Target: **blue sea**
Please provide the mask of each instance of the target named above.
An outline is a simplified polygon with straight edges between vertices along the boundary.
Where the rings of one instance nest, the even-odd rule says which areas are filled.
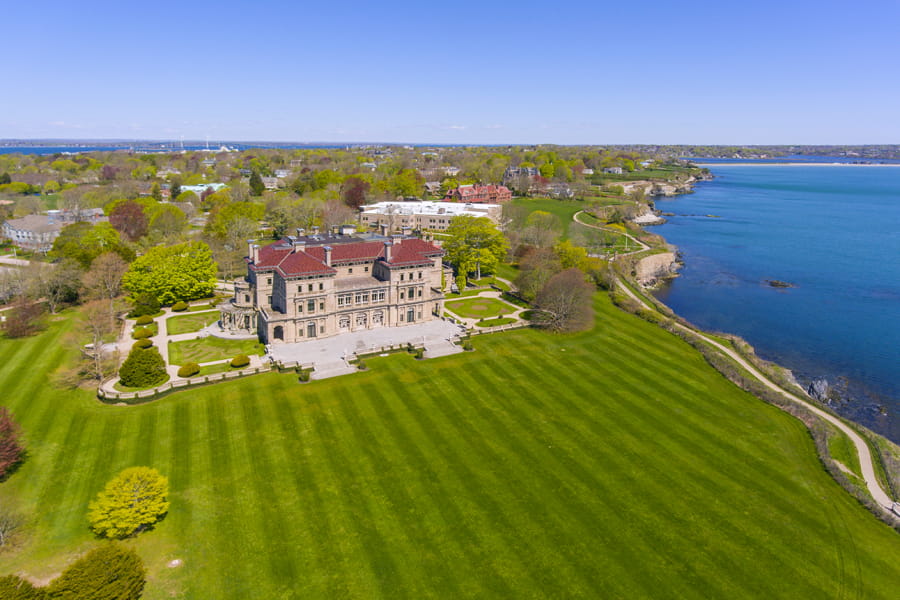
[[[679,314],[704,329],[735,333],[747,339],[762,357],[792,369],[802,384],[822,377],[838,388],[847,400],[834,406],[841,413],[900,443],[900,167],[888,166],[733,164],[708,164],[716,179],[698,184],[693,194],[657,200],[656,208],[673,214],[665,225],[653,229],[679,248],[685,263],[680,276],[656,295]],[[772,288],[765,280],[781,280],[797,286],[789,289]]]

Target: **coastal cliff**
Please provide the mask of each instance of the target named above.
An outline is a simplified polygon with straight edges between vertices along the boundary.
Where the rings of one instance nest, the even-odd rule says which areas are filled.
[[[635,265],[635,277],[638,283],[644,287],[651,287],[657,284],[663,279],[670,278],[676,275],[678,266],[677,261],[677,255],[673,252],[663,252],[665,253],[654,254],[640,259]]]

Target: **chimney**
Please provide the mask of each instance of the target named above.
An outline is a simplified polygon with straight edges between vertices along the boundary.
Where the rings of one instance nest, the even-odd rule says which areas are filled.
[[[356,231],[356,226],[354,225],[343,225],[342,224],[340,233],[343,235],[353,235]]]
[[[292,238],[291,240],[293,248],[291,252],[295,253],[299,251],[304,251],[306,243],[302,240],[296,238]]]
[[[412,228],[408,225],[404,225],[401,229],[403,235],[406,236],[410,235]]]
[[[390,262],[391,258],[392,242],[388,241],[384,241],[384,258],[386,262]]]
[[[387,236],[388,234],[388,224],[383,222],[380,225],[381,235],[383,236]]]
[[[390,237],[392,237],[393,244],[398,245],[402,244],[402,236],[396,234]]]
[[[325,254],[325,264],[330,267],[332,266],[332,247],[327,245],[323,247]]]
[[[259,250],[260,246],[254,243],[256,240],[248,240],[248,256],[253,263],[257,263],[259,259]]]
[[[320,227],[317,225],[316,225],[312,227],[313,236],[314,235],[318,235],[319,233]]]
[[[296,231],[297,237],[303,237],[305,234],[305,229],[301,228],[297,228]]]

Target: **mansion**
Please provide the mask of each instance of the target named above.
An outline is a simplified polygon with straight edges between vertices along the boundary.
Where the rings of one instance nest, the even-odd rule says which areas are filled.
[[[356,236],[343,234],[303,235],[299,229],[298,234],[262,247],[250,242],[247,278],[235,282],[234,298],[221,307],[221,325],[225,330],[247,333],[256,332],[263,343],[296,342],[358,330],[408,325],[439,318],[443,311],[442,272],[443,249],[415,237]]]

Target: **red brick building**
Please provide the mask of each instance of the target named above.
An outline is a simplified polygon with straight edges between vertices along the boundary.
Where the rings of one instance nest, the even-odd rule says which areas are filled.
[[[457,188],[450,190],[444,198],[446,201],[468,203],[484,203],[499,204],[507,202],[512,199],[512,192],[506,187],[502,185],[462,185]]]

